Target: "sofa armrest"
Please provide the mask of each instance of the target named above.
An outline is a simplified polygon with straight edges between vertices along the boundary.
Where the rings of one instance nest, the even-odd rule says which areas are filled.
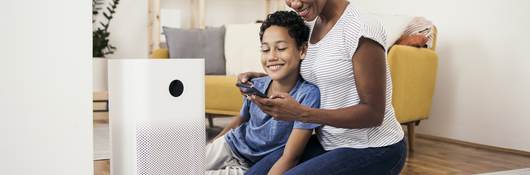
[[[205,106],[206,113],[212,114],[238,116],[243,102],[243,97],[238,89],[235,85],[237,80],[237,76],[223,76],[209,75],[205,77],[205,85],[206,93],[205,91],[206,102]]]
[[[150,54],[150,58],[158,59],[162,59],[169,58],[169,50],[166,48],[161,48],[153,50],[151,56]]]
[[[405,123],[415,121],[427,118],[430,113],[438,63],[438,56],[432,49],[409,47],[411,46],[394,45],[390,50],[387,58],[391,73],[393,84],[393,104],[399,123]]]

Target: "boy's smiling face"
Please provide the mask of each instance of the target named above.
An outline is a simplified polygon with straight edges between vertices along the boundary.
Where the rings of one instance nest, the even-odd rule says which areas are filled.
[[[290,36],[287,28],[279,26],[273,25],[264,31],[262,39],[261,48],[261,63],[263,68],[268,75],[274,80],[282,80],[287,79],[291,76],[297,76],[299,72],[299,66],[301,61],[305,55],[306,46],[303,46],[299,48],[296,43],[295,39]]]

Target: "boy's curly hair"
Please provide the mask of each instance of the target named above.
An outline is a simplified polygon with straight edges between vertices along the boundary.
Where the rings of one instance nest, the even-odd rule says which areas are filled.
[[[270,27],[274,25],[284,27],[288,29],[288,33],[296,42],[296,46],[300,47],[308,41],[310,31],[309,27],[305,24],[303,19],[297,14],[293,11],[276,11],[276,12],[268,15],[266,19],[262,24],[260,28],[260,32],[259,34],[260,38],[260,42],[262,41],[265,30]]]

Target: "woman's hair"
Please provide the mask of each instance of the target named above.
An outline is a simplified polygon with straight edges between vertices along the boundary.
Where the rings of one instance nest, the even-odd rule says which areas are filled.
[[[297,14],[293,11],[276,11],[276,12],[268,15],[265,21],[261,24],[259,36],[260,36],[260,41],[262,41],[264,32],[268,28],[273,25],[287,28],[289,36],[293,38],[296,42],[296,46],[300,47],[308,41],[310,31],[309,27],[305,24],[303,19]]]

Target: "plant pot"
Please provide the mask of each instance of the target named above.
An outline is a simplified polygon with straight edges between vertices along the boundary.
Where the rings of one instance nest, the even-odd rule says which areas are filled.
[[[108,72],[107,67],[107,63],[108,59],[105,58],[95,57],[93,59],[93,91],[96,92],[103,91],[107,91],[108,87],[108,80],[107,74]]]

